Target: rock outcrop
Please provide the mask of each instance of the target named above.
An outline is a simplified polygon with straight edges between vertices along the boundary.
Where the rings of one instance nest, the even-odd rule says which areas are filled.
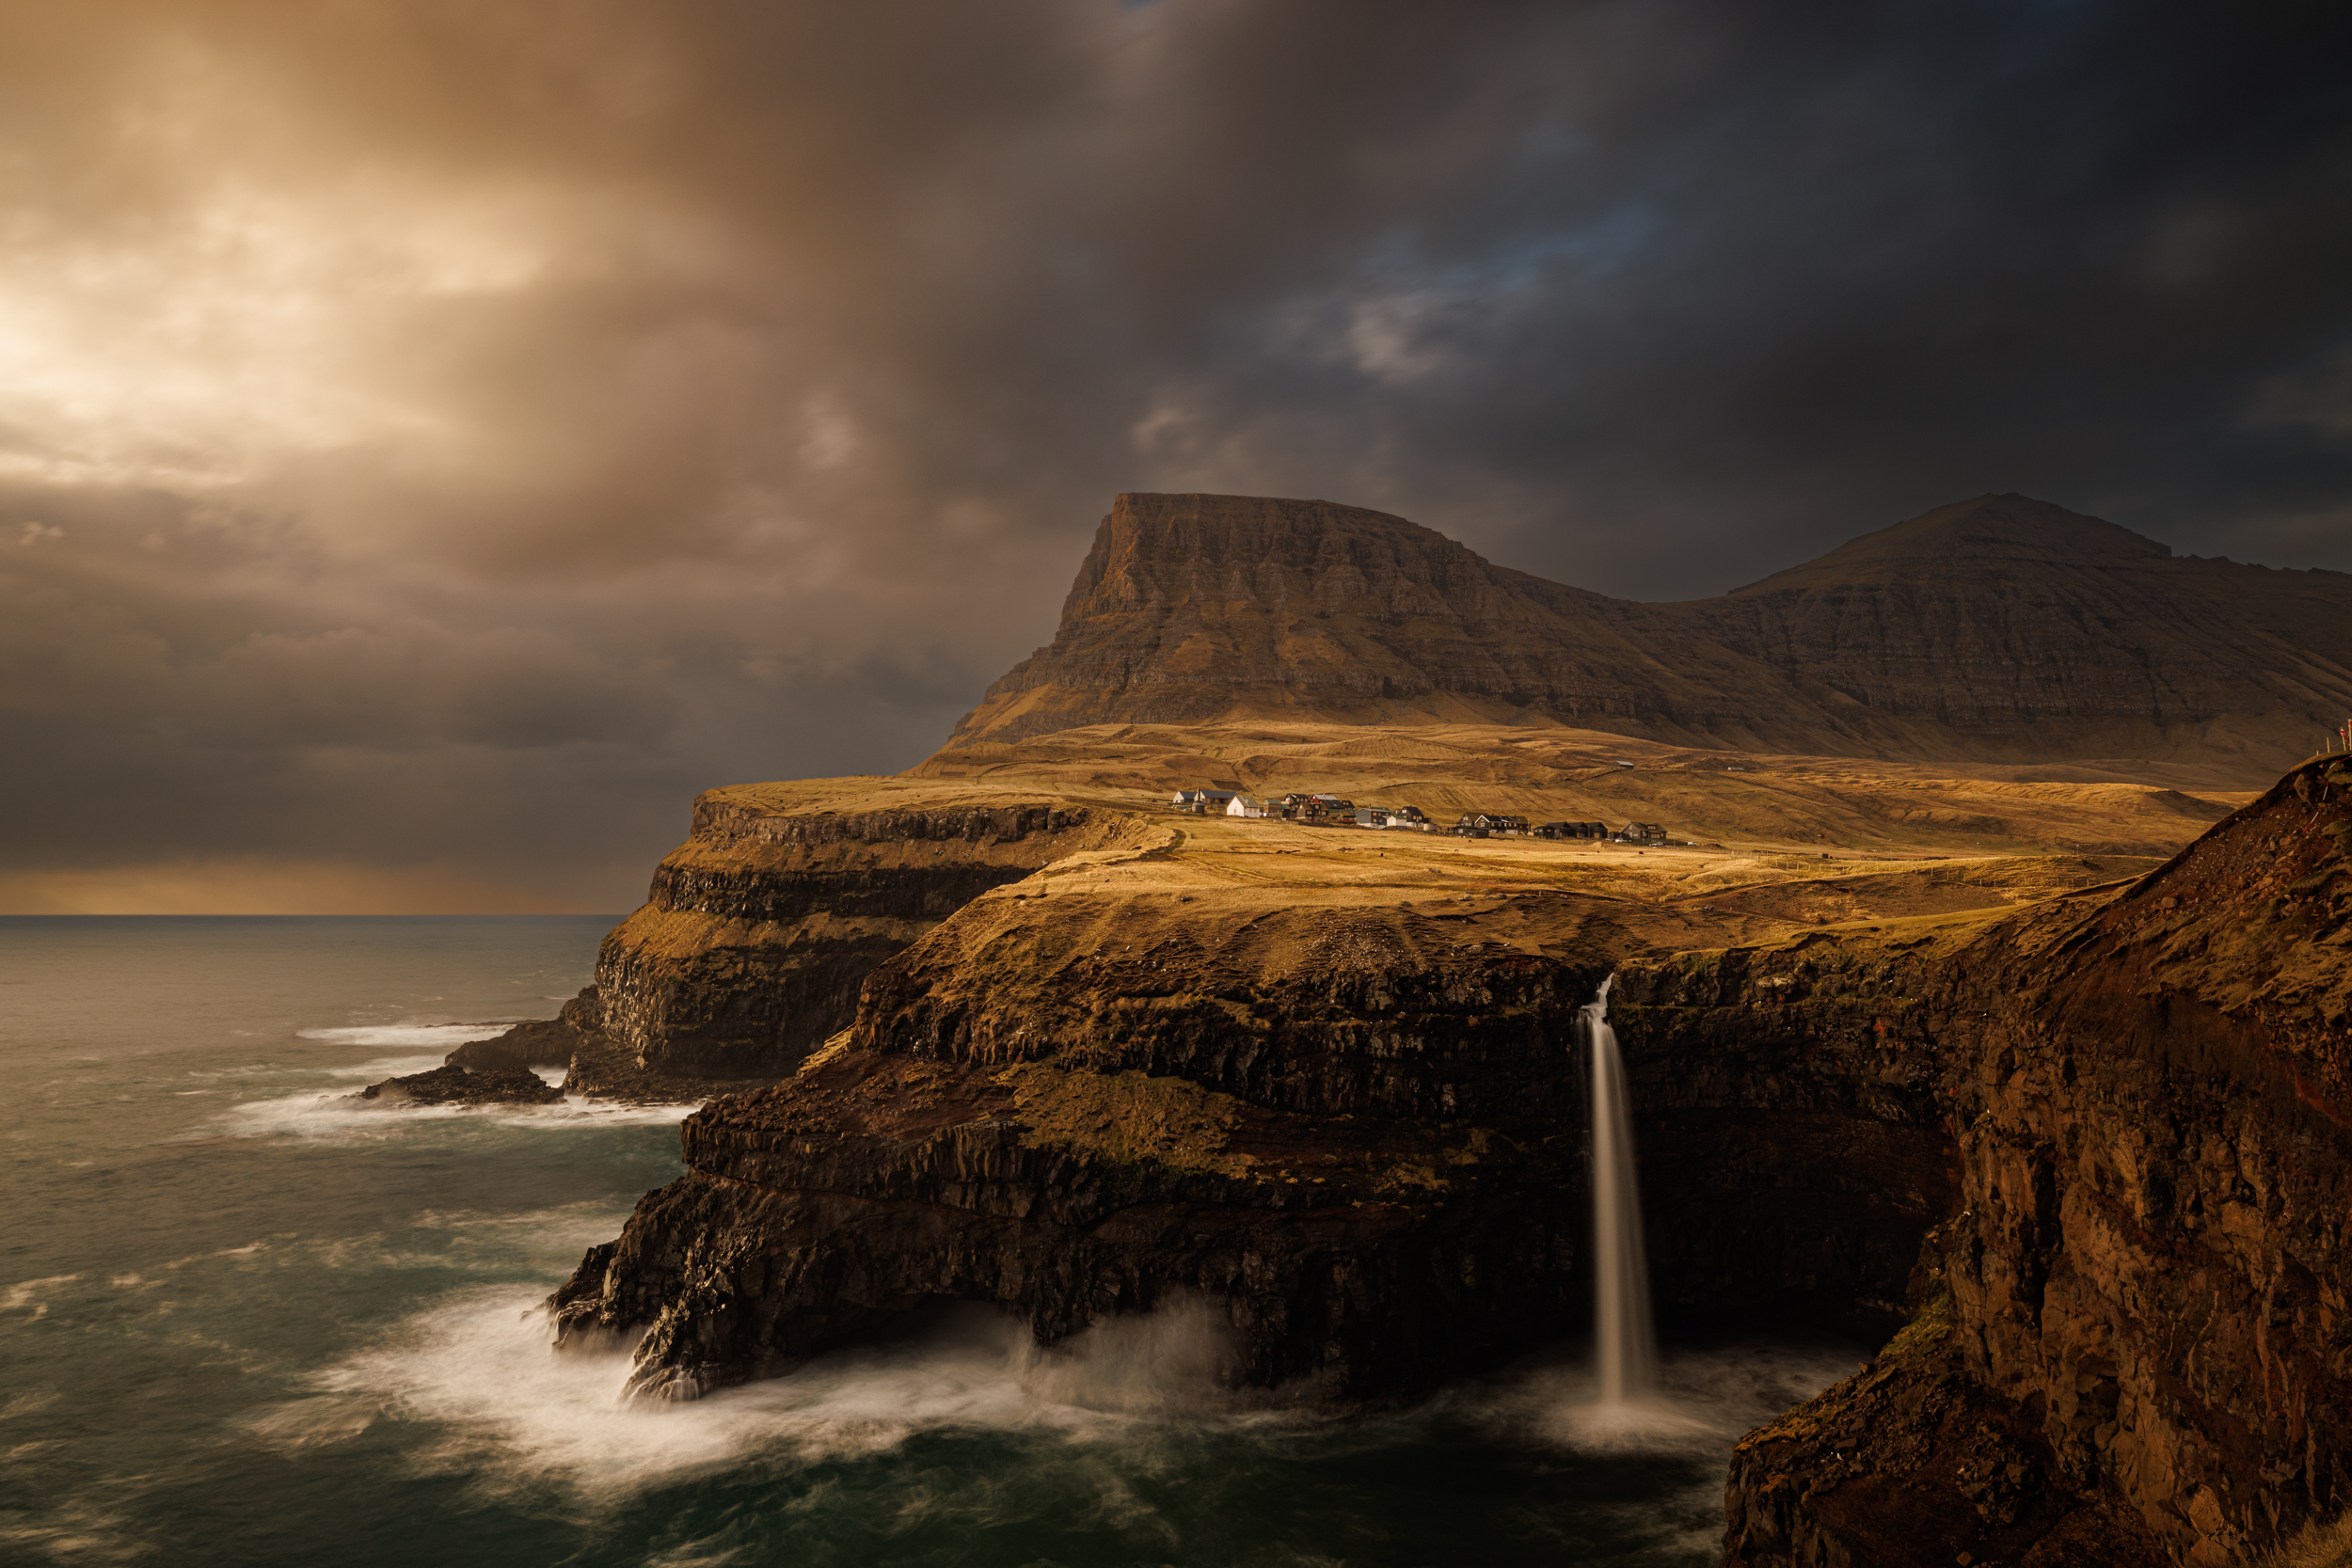
[[[565,1336],[653,1324],[639,1351],[639,1386],[688,1392],[755,1375],[856,1337],[940,1297],[994,1301],[1020,1311],[1049,1343],[1108,1313],[1149,1308],[1174,1291],[1205,1291],[1231,1302],[1248,1382],[1312,1382],[1330,1397],[1359,1398],[1425,1382],[1446,1368],[1490,1358],[1574,1307],[1578,1177],[1564,1116],[1545,1112],[1569,1086],[1547,1069],[1555,1038],[1603,972],[1462,947],[1444,926],[1264,908],[1232,930],[1230,907],[1200,913],[1058,892],[1043,901],[992,895],[872,977],[857,1024],[787,1084],[699,1111],[685,1130],[689,1176],[644,1202],[621,1241],[591,1256],[557,1301]]]
[[[1957,1561],[2033,1568],[2120,1568],[2166,1562],[2165,1544],[2113,1489],[2083,1489],[2070,1482],[2033,1408],[1995,1393],[1968,1373],[1946,1292],[1859,1374],[1748,1436],[1740,1445],[1727,1492],[1726,1564],[1801,1563],[1820,1568],[1941,1568]]]
[[[640,1330],[638,1387],[684,1394],[762,1374],[874,1332],[941,1298],[993,1302],[1019,1313],[1050,1343],[1109,1313],[1144,1309],[1180,1291],[1220,1298],[1239,1334],[1236,1377],[1351,1400],[1391,1399],[1570,1331],[1587,1311],[1584,1078],[1574,1067],[1576,1014],[1613,968],[1748,930],[1696,909],[1564,887],[1534,861],[1497,889],[1436,896],[1422,879],[1455,854],[1442,844],[1391,857],[1371,835],[1346,835],[1357,876],[1303,862],[1273,879],[1286,842],[1230,829],[1231,852],[1204,844],[1073,858],[977,900],[866,977],[855,1022],[784,1085],[707,1105],[685,1124],[686,1177],[644,1200],[620,1239],[592,1253],[554,1302],[566,1341]],[[1703,1023],[1643,1069],[1677,1082],[1641,1130],[1675,1170],[1668,1200],[1698,1210],[1661,1276],[1668,1307],[1700,1321],[1768,1310],[1891,1326],[1903,1318],[1922,1230],[1949,1208],[1957,1176],[1926,1068],[1862,1021],[1848,1046],[1824,1049],[1804,1031],[1745,1042],[1738,1063],[1720,1062]]]
[[[525,1021],[494,1037],[463,1042],[446,1056],[445,1063],[479,1071],[509,1068],[549,1066],[569,1067],[584,1042],[601,1028],[596,994],[592,985],[565,1003],[556,1019]]]
[[[850,1022],[864,976],[977,895],[1066,856],[1165,835],[1126,810],[1037,795],[878,780],[715,788],[695,800],[691,835],[657,868],[647,903],[607,937],[597,957],[599,1029],[640,1069],[663,1075],[718,1080],[771,1079],[790,1071],[811,1049]]]
[[[546,1104],[562,1102],[564,1092],[523,1066],[494,1068],[478,1073],[453,1063],[421,1073],[392,1077],[344,1098],[391,1109],[426,1106],[493,1104]]]
[[[1865,536],[1817,561],[1720,597],[1670,605],[1625,602],[1496,566],[1439,533],[1388,515],[1321,501],[1227,496],[1128,494],[1116,498],[1068,598],[1055,640],[999,680],[957,728],[949,750],[1098,724],[1289,719],[1362,723],[1545,721],[1685,744],[1786,752],[1989,763],[2130,757],[2210,764],[2256,787],[2352,712],[2340,628],[2352,621],[2352,575],[2268,569],[2184,557],[2115,525],[2017,496],[1982,496]]]

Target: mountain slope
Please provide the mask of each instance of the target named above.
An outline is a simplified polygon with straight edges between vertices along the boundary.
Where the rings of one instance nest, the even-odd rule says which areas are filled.
[[[1998,762],[2132,757],[2219,766],[2260,781],[2303,754],[2352,707],[2343,628],[2352,626],[2352,577],[2181,558],[2128,530],[2019,496],[1991,496],[1938,509],[1717,599],[1634,604],[1496,566],[1441,534],[1389,515],[1311,499],[1130,494],[1119,496],[1073,586],[1055,640],[994,684],[948,743],[1006,742],[1087,725],[1276,719],[1356,722],[1553,722],[1684,744],[1838,755]]]

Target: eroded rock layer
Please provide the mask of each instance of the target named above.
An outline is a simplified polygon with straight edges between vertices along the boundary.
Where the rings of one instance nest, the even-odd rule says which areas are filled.
[[[1348,834],[1353,878],[1281,846],[1315,832],[1232,827],[1178,847],[1075,857],[977,899],[868,976],[855,1023],[782,1085],[707,1105],[686,1123],[687,1178],[646,1199],[619,1241],[591,1255],[556,1301],[566,1338],[650,1329],[639,1349],[639,1387],[690,1392],[759,1374],[870,1333],[943,1297],[1001,1304],[1050,1342],[1106,1314],[1145,1308],[1181,1290],[1220,1297],[1240,1338],[1237,1375],[1253,1385],[1309,1384],[1332,1398],[1390,1398],[1566,1333],[1587,1310],[1584,1078],[1575,1066],[1576,1015],[1612,969],[1752,928],[1738,918],[1561,884],[1572,862],[1486,860],[1502,881],[1473,894],[1422,883],[1474,847],[1424,843],[1387,851]],[[1677,1259],[1673,1296],[1704,1316],[1724,1301],[1890,1324],[1903,1313],[1921,1229],[1948,1205],[1951,1165],[1917,1063],[1889,1063],[1866,1027],[1867,1074],[1843,1053],[1799,1060],[1762,1041],[1739,1071],[1709,1064],[1644,1132],[1713,1211],[1706,1257]]]
[[[1122,811],[1004,791],[979,800],[969,790],[873,781],[822,781],[811,785],[764,784],[711,790],[696,800],[691,838],[658,867],[647,903],[604,940],[596,970],[601,1029],[642,1069],[724,1080],[780,1075],[850,1020],[865,975],[977,895],[1068,855],[1148,838],[1156,830]]]

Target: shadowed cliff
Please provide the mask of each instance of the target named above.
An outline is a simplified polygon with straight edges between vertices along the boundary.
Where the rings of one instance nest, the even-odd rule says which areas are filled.
[[[956,729],[949,750],[1100,724],[1279,719],[1356,722],[1549,722],[1690,745],[1833,755],[1990,762],[2132,758],[2220,766],[2244,785],[2267,782],[2352,711],[2341,627],[2352,624],[2352,577],[2185,558],[2118,526],[2019,496],[1982,496],[1865,536],[1814,562],[1714,599],[1651,605],[1622,601],[1496,566],[1443,535],[1391,515],[1314,499],[1132,494],[1119,496],[1074,582],[1054,641],[999,680]]]

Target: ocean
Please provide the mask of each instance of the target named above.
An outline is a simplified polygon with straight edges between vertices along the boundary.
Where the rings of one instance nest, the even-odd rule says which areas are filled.
[[[0,1562],[94,1564],[805,1564],[1105,1565],[1712,1564],[1725,1464],[1739,1434],[1852,1369],[1854,1346],[1765,1343],[1666,1351],[1664,1405],[1632,1426],[1597,1422],[1584,1347],[1569,1340],[1402,1412],[1348,1418],[1223,1395],[1198,1373],[1216,1314],[1205,1303],[1098,1328],[1049,1354],[995,1313],[976,1307],[917,1339],[821,1360],[790,1376],[682,1404],[622,1404],[625,1353],[556,1355],[540,1305],[590,1244],[614,1236],[639,1196],[679,1174],[676,1106],[382,1111],[340,1098],[390,1074],[422,1069],[487,1024],[548,1015],[587,980],[608,916],[405,918],[0,917],[0,1083],[7,1085],[0,1218]]]

